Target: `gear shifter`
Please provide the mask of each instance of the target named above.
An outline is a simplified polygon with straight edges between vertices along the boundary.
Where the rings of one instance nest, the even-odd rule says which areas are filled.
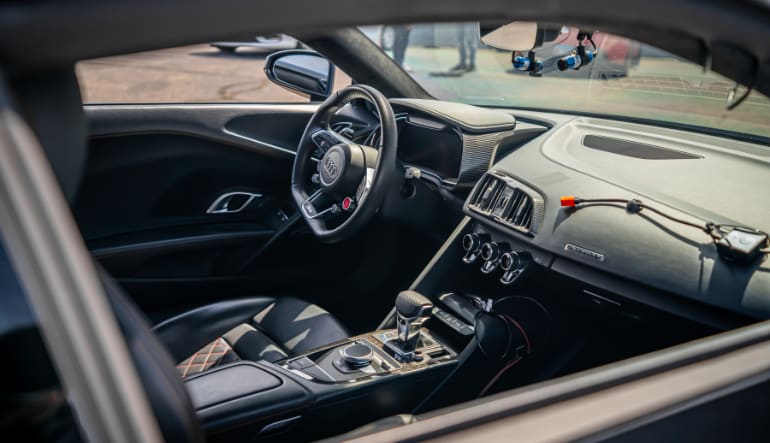
[[[397,317],[397,339],[391,343],[393,350],[397,352],[402,359],[411,360],[414,356],[415,350],[420,337],[420,330],[424,322],[430,317],[434,305],[423,295],[415,291],[407,290],[399,293],[396,299],[395,305]]]

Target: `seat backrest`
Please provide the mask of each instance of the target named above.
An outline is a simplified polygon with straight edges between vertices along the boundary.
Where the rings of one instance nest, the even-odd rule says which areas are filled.
[[[167,442],[204,442],[204,434],[187,391],[170,355],[154,334],[150,326],[144,317],[124,293],[122,289],[100,266],[99,272],[105,291],[127,343],[129,351],[164,438]]]
[[[6,357],[0,372],[4,381],[0,390],[0,410],[13,414],[12,420],[0,420],[0,430],[5,435],[24,435],[34,441],[80,441],[81,435],[45,346],[35,318],[4,249],[0,243],[0,352]],[[156,337],[142,315],[112,278],[102,269],[98,268],[110,304],[117,319],[146,394],[165,440],[171,442],[203,442],[204,434],[188,394],[169,354]]]

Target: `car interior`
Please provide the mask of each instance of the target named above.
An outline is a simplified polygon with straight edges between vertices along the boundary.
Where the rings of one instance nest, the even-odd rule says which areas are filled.
[[[68,148],[47,152],[130,348],[162,432],[167,441],[301,441],[355,437],[416,421],[424,414],[697,340],[766,319],[770,310],[770,268],[765,258],[770,216],[757,183],[770,183],[767,148],[760,142],[629,120],[533,110],[481,107],[401,92],[419,89],[398,66],[382,54],[356,66],[355,51],[373,50],[375,44],[353,28],[328,36],[301,38],[307,48],[274,53],[266,63],[269,78],[280,85],[324,100],[303,104],[91,104],[80,106],[77,80],[71,70],[15,82],[45,150],[52,138]],[[50,414],[19,422],[48,438],[74,437],[65,401],[37,406]],[[353,84],[335,92],[315,81],[328,67],[302,74],[313,58],[330,60],[354,79]],[[36,332],[2,338],[19,346],[41,341]],[[51,370],[34,377],[37,388],[58,384]],[[377,76],[378,63],[390,66]],[[54,96],[63,107],[50,106]]]

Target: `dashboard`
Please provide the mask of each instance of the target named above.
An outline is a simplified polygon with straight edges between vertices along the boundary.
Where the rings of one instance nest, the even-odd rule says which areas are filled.
[[[614,286],[614,292],[637,293],[647,303],[651,303],[650,293],[663,294],[661,306],[679,306],[679,311],[696,311],[702,307],[711,307],[757,319],[770,317],[770,264],[765,254],[745,264],[731,261],[720,255],[713,238],[695,227],[706,222],[745,227],[766,232],[770,229],[770,210],[767,205],[757,204],[770,181],[770,148],[742,141],[653,126],[595,118],[528,113],[526,117],[539,119],[550,126],[548,131],[500,159],[479,182],[465,203],[464,210],[469,217],[531,250],[548,253],[551,258],[541,263],[552,270],[600,287]],[[561,196],[572,196],[597,202],[576,207],[562,205]],[[630,211],[625,203],[634,199],[645,203],[651,210]],[[510,197],[518,193],[523,195],[517,201]]]
[[[457,103],[412,99],[392,99],[391,103],[395,112],[399,133],[398,158],[405,167],[414,167],[435,178],[448,189],[472,187],[489,168],[501,144],[509,142],[517,125],[516,118],[509,114]],[[355,105],[349,105],[339,111],[335,125],[346,130],[353,140],[371,146],[377,146],[378,128],[377,118],[366,103]]]
[[[770,205],[760,203],[770,182],[770,150],[768,146],[681,130],[615,120],[528,111],[506,111],[432,100],[392,99],[399,125],[399,159],[405,167],[415,167],[438,180],[443,187],[466,198],[462,209],[468,219],[505,242],[527,252],[539,266],[598,287],[633,296],[638,301],[677,313],[705,312],[703,308],[754,319],[770,318],[770,264],[765,256],[745,264],[730,262],[721,257],[712,238],[704,232],[671,219],[749,227],[766,232],[770,231]],[[610,199],[608,203],[585,205],[579,208],[561,206],[561,196],[574,196],[585,199]],[[631,213],[618,201],[641,200],[651,209]],[[419,208],[415,206],[408,211],[413,219]]]

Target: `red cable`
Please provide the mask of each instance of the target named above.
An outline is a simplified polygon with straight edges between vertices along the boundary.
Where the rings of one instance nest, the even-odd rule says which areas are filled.
[[[478,397],[482,396],[496,383],[503,374],[523,359],[520,357],[509,363],[500,370],[493,378],[483,389],[479,394]]]
[[[525,341],[526,345],[526,349],[528,353],[531,352],[531,343],[528,336],[522,326],[514,319],[506,314],[501,314],[502,317],[517,327],[521,333]]]
[[[522,360],[522,357],[519,357],[505,365],[481,391],[478,397],[483,396],[499,379],[503,374]],[[521,333],[525,341],[526,345],[527,352],[531,352],[531,343],[528,336],[523,328],[516,320],[509,316],[505,314],[501,314],[501,316],[516,327]]]

